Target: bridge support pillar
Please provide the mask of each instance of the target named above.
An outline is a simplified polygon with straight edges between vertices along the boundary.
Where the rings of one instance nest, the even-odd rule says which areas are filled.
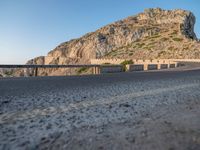
[[[30,72],[29,68],[24,68],[24,77],[29,77],[30,76]]]
[[[34,76],[37,76],[38,74],[38,68],[36,67],[35,69]]]

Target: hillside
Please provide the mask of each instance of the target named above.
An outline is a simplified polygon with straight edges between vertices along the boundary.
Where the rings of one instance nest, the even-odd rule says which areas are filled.
[[[184,10],[179,9],[175,10],[163,10],[159,8],[153,9],[147,9],[143,12],[138,14],[110,24],[101,28],[94,32],[89,33],[77,39],[70,40],[59,45],[48,53],[46,57],[54,57],[48,64],[67,64],[90,63],[90,59],[95,58],[123,58],[146,59],[171,58],[200,58],[200,45],[194,32],[195,17],[192,12]],[[28,61],[28,64],[44,64],[44,56],[42,56]]]

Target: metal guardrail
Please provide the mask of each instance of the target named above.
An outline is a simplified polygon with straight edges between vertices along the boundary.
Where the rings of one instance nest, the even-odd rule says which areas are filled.
[[[124,67],[123,65],[109,64],[89,64],[81,65],[83,64],[69,65],[16,65],[13,64],[9,65],[0,65],[0,68],[9,68],[7,69],[14,68],[22,68],[26,69],[30,68],[34,69],[33,72],[34,76],[37,76],[38,74],[38,68],[76,68],[81,67],[92,68],[93,70],[93,74],[109,73],[122,72],[124,71],[123,67]],[[154,63],[150,62],[152,63],[141,63],[126,65],[126,68],[130,71],[132,70],[136,71],[151,70],[169,68],[173,68],[177,67],[178,63],[179,62],[167,63],[162,63],[164,64],[158,63]],[[167,65],[167,66],[163,68],[161,65]],[[131,69],[131,65],[133,67],[134,65],[134,68]]]
[[[100,65],[94,65],[96,64],[92,65],[0,65],[0,68],[69,68],[84,67],[100,67]]]

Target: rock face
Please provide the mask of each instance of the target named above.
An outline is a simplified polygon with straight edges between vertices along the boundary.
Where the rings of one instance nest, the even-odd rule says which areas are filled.
[[[182,10],[163,10],[159,8],[153,9],[146,9],[144,12],[137,15],[126,18],[103,27],[94,32],[89,33],[85,35],[80,38],[71,40],[63,43],[58,46],[53,50],[48,53],[47,57],[54,57],[48,64],[67,64],[90,63],[90,59],[97,58],[131,58],[140,59],[175,58],[200,58],[200,45],[194,32],[195,17],[190,11]],[[27,62],[30,64],[44,64],[44,57],[40,57]]]

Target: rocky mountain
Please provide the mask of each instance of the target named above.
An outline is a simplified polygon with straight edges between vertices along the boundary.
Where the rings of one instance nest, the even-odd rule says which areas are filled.
[[[94,32],[89,33],[77,39],[75,39],[62,43],[48,53],[47,57],[51,57],[53,58],[48,64],[67,64],[90,63],[90,59],[95,58],[123,58],[146,59],[169,58],[200,58],[200,43],[197,38],[194,32],[195,17],[192,12],[184,10],[179,9],[173,10],[163,10],[159,8],[151,9],[147,9],[143,12],[138,14],[110,24],[103,27],[99,29]],[[28,64],[44,64],[44,56],[42,56],[28,61]]]

